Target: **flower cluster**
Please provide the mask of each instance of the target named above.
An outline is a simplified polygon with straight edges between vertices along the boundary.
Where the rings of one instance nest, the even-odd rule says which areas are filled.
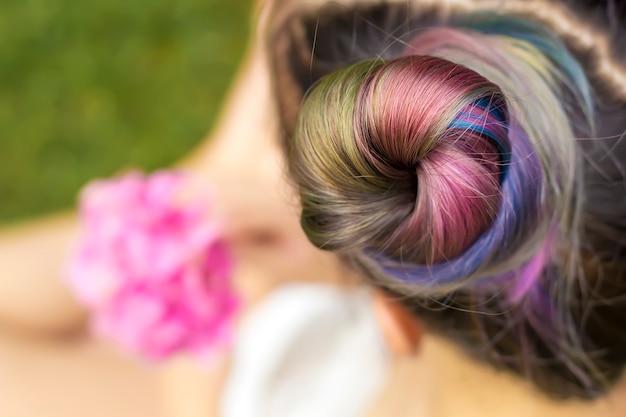
[[[181,173],[159,172],[150,176],[134,173],[113,180],[93,182],[84,189],[81,200],[82,235],[70,262],[68,280],[77,297],[92,311],[92,325],[97,334],[112,339],[130,351],[150,359],[162,359],[176,353],[184,352],[204,356],[230,343],[233,317],[239,304],[230,282],[231,261],[227,247],[221,238],[219,225],[210,216],[207,202],[182,202],[180,197],[185,178]]]

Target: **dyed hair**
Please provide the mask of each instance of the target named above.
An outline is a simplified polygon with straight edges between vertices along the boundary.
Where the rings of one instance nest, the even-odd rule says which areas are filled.
[[[294,47],[295,56],[305,57],[297,40],[316,39],[316,52],[309,52],[308,81],[294,58],[290,62],[276,54],[276,71],[287,70],[293,75],[291,89],[308,90],[296,112],[282,111],[289,173],[301,197],[303,230],[317,247],[334,251],[358,267],[373,283],[388,290],[437,330],[458,341],[473,355],[521,374],[551,395],[589,398],[601,395],[620,376],[626,357],[626,143],[620,139],[626,128],[626,105],[615,99],[613,108],[603,107],[612,98],[597,100],[581,62],[555,34],[535,21],[505,15],[483,14],[441,16],[435,7],[416,16],[402,6],[380,6],[364,10],[348,9],[300,26],[291,43],[277,44],[279,55]],[[303,35],[302,28],[315,27],[314,35]]]

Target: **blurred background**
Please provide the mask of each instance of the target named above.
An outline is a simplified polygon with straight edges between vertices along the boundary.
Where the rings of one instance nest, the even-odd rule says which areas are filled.
[[[220,104],[242,57],[250,29],[252,0],[117,0],[95,1],[73,0],[1,0],[0,5],[0,217],[0,224],[72,207],[80,187],[94,177],[109,176],[124,168],[137,167],[147,170],[167,166],[191,150],[209,131],[218,114]]]

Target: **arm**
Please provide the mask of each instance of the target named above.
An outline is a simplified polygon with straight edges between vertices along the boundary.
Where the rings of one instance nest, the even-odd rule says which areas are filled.
[[[0,229],[0,325],[14,327],[29,331],[48,333],[62,333],[79,329],[84,320],[84,312],[74,301],[62,282],[63,262],[77,230],[77,222],[74,214],[66,213]]]

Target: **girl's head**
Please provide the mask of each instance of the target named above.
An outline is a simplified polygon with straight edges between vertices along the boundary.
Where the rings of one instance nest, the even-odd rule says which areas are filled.
[[[585,71],[564,43],[537,22],[498,15],[439,16],[434,9],[414,17],[401,7],[381,6],[362,13],[344,10],[326,21],[314,20],[315,51],[309,53],[308,82],[296,65],[307,39],[307,23],[290,32],[293,38],[276,51],[295,53],[286,61],[277,54],[277,68],[289,68],[294,76],[291,91],[307,91],[296,115],[283,110],[289,173],[301,195],[303,229],[315,246],[334,251],[361,270],[376,285],[388,290],[436,330],[456,339],[474,355],[522,374],[552,395],[592,397],[600,394],[618,377],[626,358],[626,333],[623,320],[626,304],[620,297],[626,289],[626,145],[611,135],[623,132],[626,126],[605,125],[612,112],[596,108]],[[327,38],[316,41],[324,29]]]

